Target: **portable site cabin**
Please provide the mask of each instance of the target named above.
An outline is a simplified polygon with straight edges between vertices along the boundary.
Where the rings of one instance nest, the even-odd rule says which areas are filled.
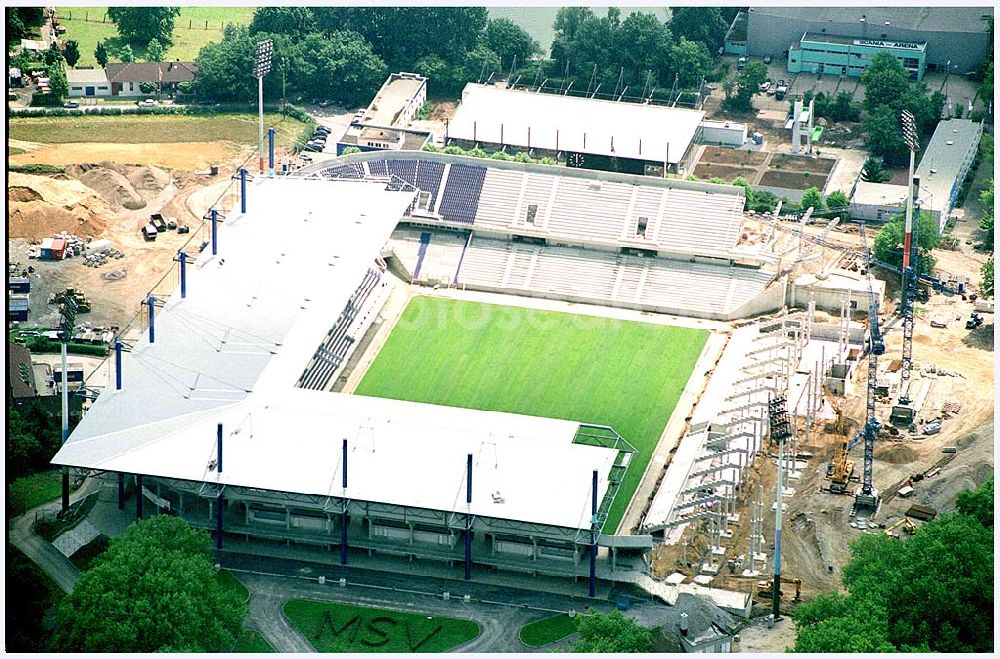
[[[65,257],[66,241],[62,239],[48,238],[42,240],[39,256],[41,260],[61,260]]]

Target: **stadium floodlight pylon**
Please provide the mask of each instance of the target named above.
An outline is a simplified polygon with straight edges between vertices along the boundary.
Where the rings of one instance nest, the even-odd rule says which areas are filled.
[[[273,41],[270,39],[258,43],[258,46],[253,68],[253,75],[258,79],[259,133],[258,149],[259,159],[259,172],[262,177],[264,173],[264,134],[263,111],[263,78],[271,69],[273,50]]]

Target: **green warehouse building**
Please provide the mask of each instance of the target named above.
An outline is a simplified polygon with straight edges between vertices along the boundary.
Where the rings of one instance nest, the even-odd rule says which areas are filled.
[[[793,44],[788,51],[788,73],[805,73],[843,75],[859,78],[875,56],[881,53],[888,53],[896,57],[909,73],[911,80],[922,81],[926,68],[926,42],[908,42],[877,39],[870,39],[806,32],[798,42]]]

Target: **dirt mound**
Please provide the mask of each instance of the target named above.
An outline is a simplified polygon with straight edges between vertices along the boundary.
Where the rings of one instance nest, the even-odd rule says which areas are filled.
[[[30,188],[17,186],[19,187],[8,187],[8,202],[12,203],[17,202],[24,202],[37,201],[42,199],[40,194]]]
[[[875,454],[875,458],[879,460],[893,464],[908,464],[916,461],[919,457],[918,453],[910,447],[901,443],[893,443]]]
[[[104,229],[113,212],[107,203],[90,188],[76,180],[56,180],[46,177],[9,172],[8,213],[8,230],[10,238],[25,238],[36,241],[62,231],[66,231],[80,235],[99,235]]]
[[[156,167],[150,166],[143,166],[139,167],[129,167],[126,176],[136,191],[149,192],[155,194],[159,193],[170,184],[172,178],[170,173]]]
[[[137,192],[128,178],[118,170],[123,168],[110,166],[108,162],[97,165],[80,165],[67,168],[67,172],[89,187],[96,191],[115,208],[122,207],[130,210],[134,210],[144,207],[146,203],[142,196]]]

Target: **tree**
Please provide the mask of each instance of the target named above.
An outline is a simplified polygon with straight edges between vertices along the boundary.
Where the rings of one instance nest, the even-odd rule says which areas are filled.
[[[744,188],[745,196],[744,211],[754,209],[755,201],[755,194],[747,180],[742,177],[737,177],[732,180],[732,185],[736,185]]]
[[[905,226],[905,218],[903,214],[896,214],[881,229],[873,241],[873,251],[876,259],[901,267]],[[929,274],[933,272],[934,260],[930,253],[940,242],[937,226],[932,217],[927,211],[921,211],[917,222],[915,217],[916,250],[914,266],[918,273]]]
[[[107,16],[117,27],[118,33],[127,43],[139,46],[144,45],[155,39],[165,44],[172,44],[172,35],[176,18],[180,13],[180,9],[176,7],[171,7],[141,6],[143,7],[108,7]]]
[[[881,159],[875,158],[867,158],[862,169],[861,177],[863,181],[868,182],[879,183],[887,181],[891,179],[891,174],[887,172]]]
[[[230,649],[240,630],[247,610],[238,593],[221,587],[209,554],[210,539],[206,531],[191,529],[181,518],[163,515],[135,523],[122,535],[112,540],[107,551],[82,574],[73,591],[63,601],[59,609],[53,643],[55,650],[63,652],[217,652]]]
[[[6,554],[7,561],[6,565],[5,582],[7,595],[6,620],[6,651],[11,652],[46,652],[45,642],[50,632],[45,627],[46,614],[52,606],[58,604],[58,594],[49,590],[40,569],[18,550],[8,543]]]
[[[826,204],[829,209],[837,209],[848,208],[850,201],[846,194],[840,190],[835,190],[827,196]]]
[[[45,22],[45,12],[42,6],[34,7],[5,7],[6,31],[6,38],[8,51],[13,50],[19,45],[20,39],[30,38],[34,30]]]
[[[49,86],[52,94],[58,98],[62,98],[68,96],[69,92],[69,84],[62,64],[57,62],[52,64],[47,67],[47,75],[49,79]]]
[[[652,645],[652,637],[649,631],[640,626],[637,622],[616,610],[609,615],[593,614],[583,617],[578,624],[580,638],[573,646],[574,652],[602,653],[635,653],[650,652]]]
[[[977,91],[979,97],[987,106],[993,101],[994,93],[994,65],[991,60],[986,68],[983,79],[979,85]]]
[[[984,188],[980,194],[979,200],[982,206],[982,216],[979,223],[979,227],[980,237],[985,247],[992,251],[994,246],[994,180],[991,179],[987,188]]]
[[[253,18],[249,26],[249,34],[266,33],[284,34],[291,37],[300,37],[316,31],[316,26],[312,11],[309,7],[257,7],[254,12]]]
[[[109,60],[109,55],[107,47],[104,40],[98,42],[94,52],[95,58],[100,67],[106,67]]]
[[[682,36],[671,50],[671,63],[673,70],[677,73],[680,86],[684,88],[694,88],[698,87],[703,77],[710,72],[712,65],[712,58],[704,44],[692,41]]]
[[[152,39],[147,46],[146,55],[146,61],[151,62],[164,62],[166,55],[165,49],[157,39]]]
[[[518,64],[523,65],[532,57],[540,52],[539,44],[523,29],[508,19],[501,18],[489,20],[484,33],[484,40],[486,47],[497,55],[505,66],[510,66],[515,57]]]
[[[79,60],[81,55],[79,49],[78,42],[74,40],[67,40],[65,43],[65,48],[64,55],[66,62],[70,67],[74,67]]]
[[[984,296],[991,297],[994,295],[995,286],[994,267],[994,260],[991,256],[984,264],[981,270],[982,281],[980,287],[981,292]]]
[[[994,522],[994,476],[991,475],[984,483],[974,490],[966,490],[958,494],[956,502],[958,513],[976,518],[984,527],[993,528]],[[991,271],[992,269],[992,258],[989,262]],[[990,276],[992,278],[992,271]]]
[[[822,193],[817,187],[812,187],[805,190],[801,202],[802,208],[806,209],[812,207],[816,213],[823,210],[827,207]]]
[[[878,53],[871,61],[863,73],[861,81],[865,86],[865,108],[870,112],[882,106],[896,107],[901,99],[909,90],[908,74],[896,57],[887,53]]]
[[[758,92],[760,86],[767,78],[767,67],[761,62],[753,62],[744,68],[729,85],[730,91],[726,91],[727,83],[723,83],[727,96],[723,103],[725,109],[736,112],[749,112],[753,111],[752,96]]]
[[[135,61],[135,56],[132,48],[129,44],[125,44],[118,49],[117,54],[119,60],[124,63],[129,63]]]
[[[701,43],[709,52],[714,53],[722,46],[729,26],[722,15],[721,9],[713,7],[674,7],[671,14],[670,26],[674,36],[678,38],[683,37],[694,42]]]
[[[888,160],[903,160],[908,153],[908,148],[903,138],[900,123],[899,115],[892,107],[883,105],[872,110],[862,124],[868,139],[868,149],[871,154]]]
[[[57,42],[53,41],[49,48],[44,53],[44,60],[46,65],[49,66],[61,62],[63,59],[63,54]]]
[[[648,78],[651,86],[658,86],[672,81],[673,71],[672,51],[673,37],[669,27],[652,14],[643,12],[635,12],[627,16],[613,36],[618,44],[626,74],[625,84],[631,85],[636,96],[640,95],[645,87]]]
[[[555,35],[551,48],[551,57],[557,61],[565,61],[581,25],[587,21],[595,18],[593,11],[588,7],[560,7],[557,12],[553,26]]]

